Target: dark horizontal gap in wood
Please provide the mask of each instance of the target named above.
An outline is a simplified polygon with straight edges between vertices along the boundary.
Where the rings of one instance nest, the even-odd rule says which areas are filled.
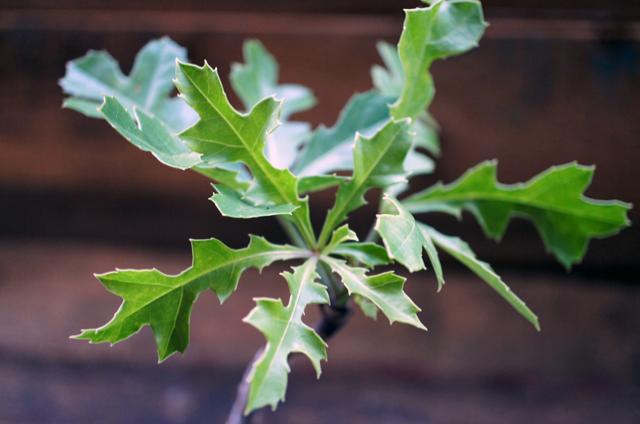
[[[246,245],[249,233],[261,235],[273,242],[282,243],[288,241],[273,218],[238,220],[222,218],[210,202],[202,202],[192,197],[172,194],[156,195],[137,195],[95,191],[15,190],[3,188],[0,192],[0,204],[6,206],[0,210],[0,236],[7,240],[72,242],[143,247],[167,250],[188,249],[188,239],[204,239],[215,237],[236,248]],[[545,251],[533,226],[522,220],[513,221],[502,243],[496,244],[483,236],[476,222],[467,215],[462,222],[446,216],[428,215],[428,222],[448,234],[462,236],[475,250],[479,258],[488,261],[501,271],[515,269],[538,273],[565,274],[565,270]],[[640,249],[640,240],[632,228],[612,239],[593,242],[589,253],[582,264],[574,267],[573,272],[587,280],[598,281],[604,278],[618,281],[624,284],[636,282],[640,266],[632,254]],[[371,201],[368,206],[352,213],[352,226],[361,236],[366,233],[375,216]],[[460,268],[458,264],[446,255],[442,260],[450,267]],[[313,218],[317,227],[323,217],[321,213]],[[329,206],[322,205],[321,211]]]
[[[401,14],[394,16],[363,15],[351,16],[328,14],[262,13],[168,11],[118,11],[106,10],[94,11],[62,10],[48,11],[12,10],[0,12],[0,31],[61,31],[94,32],[156,32],[222,34],[248,34],[265,35],[274,34],[368,36],[390,37],[399,34],[401,27]],[[598,17],[588,18],[546,18],[530,15],[519,17],[489,17],[491,24],[487,33],[487,38],[510,39],[555,39],[578,40],[609,39],[640,39],[640,21],[623,20]]]
[[[265,2],[261,0],[246,0],[231,2],[223,0],[211,0],[207,1],[191,0],[177,2],[169,0],[145,0],[132,2],[125,0],[114,0],[109,2],[109,9],[132,10],[187,10],[206,11],[217,10],[236,11],[328,13],[350,14],[361,13],[383,14],[396,13],[404,8],[420,7],[420,2],[416,0],[382,0],[378,1],[362,0],[326,0],[320,2],[316,0],[282,0]],[[595,0],[484,0],[482,5],[489,11],[498,10],[537,13],[552,11],[565,13],[590,12],[639,16],[640,6],[637,2],[626,0],[611,0],[606,2]],[[46,9],[50,10],[69,9],[92,10],[105,8],[105,2],[101,0],[61,0],[54,2],[43,0],[9,0],[1,3],[0,8],[10,9]]]

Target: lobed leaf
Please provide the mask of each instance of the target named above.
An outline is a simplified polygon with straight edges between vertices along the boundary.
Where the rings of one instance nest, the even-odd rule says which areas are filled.
[[[269,53],[261,42],[257,40],[248,40],[243,45],[244,64],[234,63],[231,68],[230,79],[233,88],[240,98],[248,111],[265,98],[273,96],[285,100],[282,110],[282,119],[286,119],[292,114],[306,110],[315,105],[316,100],[310,89],[301,85],[293,84],[278,84],[278,65],[274,57]]]
[[[193,167],[202,163],[200,154],[191,151],[181,139],[170,132],[163,122],[141,110],[134,110],[133,118],[116,97],[105,97],[103,103],[98,110],[109,124],[126,139],[134,145],[144,151],[151,152],[159,161],[168,166],[183,170]]]
[[[318,175],[341,170],[351,170],[353,166],[352,148],[356,133],[366,136],[372,135],[382,127],[389,119],[388,104],[394,99],[381,95],[375,91],[370,91],[353,95],[341,112],[337,121],[333,127],[329,128],[322,126],[315,130],[310,140],[304,147],[292,168],[297,175],[304,176]]]
[[[298,180],[298,190],[300,194],[310,193],[319,191],[334,187],[339,185],[340,183],[348,180],[348,178],[346,177],[334,175],[319,175],[315,176],[300,177]]]
[[[354,302],[360,309],[365,316],[373,320],[377,320],[379,310],[377,306],[366,298],[355,294],[353,296]]]
[[[326,217],[319,240],[320,246],[325,244],[331,231],[347,217],[348,213],[366,203],[363,196],[370,188],[376,187],[383,188],[405,181],[404,160],[411,146],[411,138],[409,133],[410,123],[406,120],[395,122],[391,121],[383,127],[372,137],[368,139],[360,136],[356,138],[354,153],[354,171],[352,176],[348,181],[341,184],[338,189],[334,206],[330,210]]]
[[[324,249],[323,253],[327,254],[331,252],[338,246],[346,242],[359,240],[356,233],[349,228],[347,224],[346,224],[333,231],[330,241]]]
[[[455,258],[468,268],[483,280],[491,287],[539,331],[540,329],[538,318],[530,309],[503,281],[494,271],[488,263],[478,260],[468,244],[456,237],[447,236],[428,226],[423,224],[419,224],[420,229],[432,239],[434,244]]]
[[[551,168],[525,183],[508,185],[499,183],[497,179],[497,161],[488,161],[480,164],[466,172],[460,179],[448,185],[437,184],[431,188],[411,196],[402,202],[406,208],[414,213],[440,211],[460,216],[462,209],[471,212],[479,222],[487,236],[498,239],[502,237],[512,217],[526,217],[533,222],[547,247],[566,268],[580,261],[585,253],[590,239],[605,237],[616,233],[630,224],[626,214],[632,205],[617,201],[604,201],[591,199],[583,195],[593,176],[594,168],[572,163]]]
[[[376,47],[380,56],[383,60],[384,66],[376,65],[372,66],[370,73],[374,87],[383,95],[396,99],[401,95],[405,81],[402,65],[396,46],[381,41],[377,43]]]
[[[404,265],[411,273],[426,268],[422,258],[422,250],[426,251],[432,265],[438,281],[438,291],[444,284],[442,269],[437,251],[429,234],[420,226],[416,222],[413,216],[395,199],[385,195],[382,210],[391,212],[378,214],[375,225],[375,229],[383,240],[388,256]]]
[[[460,54],[476,46],[486,27],[480,2],[476,0],[439,0],[432,3],[429,7],[406,10],[403,30],[398,45],[398,50],[404,78],[401,95],[391,109],[392,116],[397,119],[408,117],[415,118],[425,110],[432,100],[435,92],[433,81],[429,69],[433,61]]]
[[[191,169],[237,190],[246,189],[249,185],[242,181],[240,173],[227,169],[234,165],[228,164],[203,162],[200,154],[192,151],[176,133],[192,124],[198,116],[180,97],[170,97],[173,86],[172,79],[175,72],[175,59],[186,60],[186,50],[168,38],[164,37],[147,43],[137,55],[130,76],[123,74],[114,58],[107,53],[91,51],[83,57],[69,62],[65,76],[59,81],[64,92],[72,96],[65,99],[64,106],[91,117],[104,119],[127,140],[140,149],[151,153],[165,165],[182,170]]]
[[[186,60],[186,50],[167,37],[149,42],[137,55],[130,75],[125,77],[114,58],[105,51],[91,51],[81,58],[68,62],[65,75],[59,82],[64,92],[72,97],[66,98],[63,105],[91,117],[98,118],[103,116],[98,111],[104,97],[114,97],[128,110],[141,110],[154,116],[173,132],[184,129],[195,120],[195,114],[181,99],[168,97],[173,89],[172,81],[176,59]]]
[[[229,162],[242,162],[249,168],[256,182],[246,195],[259,204],[292,205],[298,208],[292,213],[292,219],[303,233],[302,235],[309,244],[314,244],[315,238],[309,220],[308,200],[299,198],[296,177],[288,170],[275,168],[266,158],[264,154],[266,136],[275,126],[280,103],[273,98],[267,98],[261,101],[247,114],[238,113],[228,101],[217,72],[206,64],[202,67],[178,62],[176,84],[181,94],[201,118],[198,122],[180,134],[194,151],[200,152],[205,160],[224,163]]]
[[[282,124],[267,136],[265,153],[270,162],[277,168],[289,168],[295,159],[301,145],[307,141],[311,132],[309,124],[302,122],[289,122],[288,119],[292,114],[306,110],[314,106],[317,101],[309,88],[295,84],[278,84],[278,65],[275,59],[258,40],[249,40],[244,43],[243,48],[245,64],[233,63],[230,78],[233,89],[239,96],[247,110],[251,109],[263,99],[272,96],[284,100],[280,118]]]
[[[338,255],[355,261],[369,268],[389,264],[391,261],[384,247],[372,242],[352,242],[348,243],[342,243],[338,245],[328,253],[332,255]]]
[[[427,330],[416,315],[420,310],[403,291],[403,287],[406,280],[392,272],[387,272],[371,276],[366,276],[366,269],[347,265],[345,261],[322,255],[322,260],[331,267],[332,271],[339,275],[343,284],[347,289],[350,295],[358,295],[375,305],[389,319],[390,323],[399,322],[411,325],[420,329]],[[368,304],[365,308],[368,315],[372,315]]]
[[[216,206],[220,213],[224,216],[235,218],[254,218],[281,215],[291,215],[298,207],[289,204],[273,205],[268,205],[264,204],[258,205],[253,204],[249,199],[243,198],[241,194],[223,185],[213,185],[216,192],[212,195],[210,199]]]
[[[117,343],[135,334],[145,325],[150,325],[156,340],[159,361],[163,361],[176,352],[185,352],[189,338],[189,322],[192,305],[202,291],[209,289],[213,291],[223,303],[236,289],[240,276],[246,269],[253,268],[260,270],[275,261],[307,257],[309,252],[292,246],[271,244],[261,237],[251,236],[249,245],[242,249],[231,249],[217,239],[201,240],[192,240],[193,263],[191,267],[176,275],[167,275],[155,269],[141,270],[120,270],[96,276],[107,290],[123,298],[123,302],[113,318],[104,326],[94,329],[86,329],[74,337],[94,343]]]
[[[274,410],[278,402],[284,400],[287,383],[287,375],[290,370],[287,357],[294,352],[302,353],[309,358],[319,378],[321,372],[320,361],[326,358],[326,344],[316,332],[302,321],[305,308],[310,304],[329,304],[329,297],[325,286],[316,282],[317,277],[316,270],[317,260],[311,257],[301,266],[294,268],[293,274],[286,272],[282,274],[287,281],[291,295],[286,308],[280,299],[260,298],[255,299],[257,305],[244,320],[262,332],[268,342],[264,351],[254,364],[249,376],[250,386],[245,414],[269,404]]]
[[[434,161],[418,149],[423,149],[434,155],[439,155],[440,147],[437,132],[437,125],[434,119],[429,116],[427,112],[423,110],[412,122],[413,146],[405,160],[405,168],[410,176],[429,174],[432,173],[435,167]],[[384,42],[378,42],[377,48],[386,68],[379,65],[374,65],[371,70],[372,81],[377,91],[385,96],[397,100],[401,94],[405,80],[399,55],[396,47]],[[408,187],[398,187],[396,191],[403,191]]]

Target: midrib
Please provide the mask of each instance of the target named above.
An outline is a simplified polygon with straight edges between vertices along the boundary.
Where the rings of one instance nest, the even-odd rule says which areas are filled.
[[[583,218],[587,218],[595,221],[613,224],[616,224],[616,222],[603,219],[598,215],[592,215],[578,212],[568,209],[551,205],[543,204],[539,202],[533,201],[529,203],[518,199],[514,199],[505,194],[472,193],[467,195],[446,195],[436,198],[421,200],[408,200],[405,204],[410,210],[412,204],[416,205],[419,203],[429,203],[458,202],[473,200],[489,200],[498,201],[515,204],[521,206],[532,207],[538,209],[552,211],[556,213]],[[595,206],[599,206],[596,204],[589,204]]]
[[[191,83],[211,107],[233,132],[242,144],[245,150],[250,156],[255,165],[259,167],[262,172],[267,178],[272,186],[276,189],[282,199],[289,203],[299,203],[298,199],[292,199],[285,195],[285,194],[281,188],[274,179],[271,173],[268,164],[263,159],[263,157],[256,155],[256,152],[252,150],[247,142],[240,134],[237,130],[221,112],[215,104],[211,102],[209,98],[195,81],[191,77],[188,73],[184,73],[189,79]]]
[[[369,299],[381,309],[382,309],[379,303],[384,303],[389,308],[393,310],[400,315],[403,315],[404,313],[389,302],[381,302],[379,296],[370,288],[364,283],[361,283],[357,285],[360,286],[362,290],[370,295]],[[349,275],[354,280],[359,281],[360,277],[356,274],[352,272],[349,268],[344,266],[339,262],[325,256],[323,260],[331,266],[339,270],[343,273]]]
[[[397,136],[400,131],[393,135],[392,139],[378,157],[374,163],[374,165],[370,167],[364,178],[361,179],[361,182],[356,185],[356,189],[352,191],[348,197],[347,195],[347,200],[340,209],[339,214],[331,214],[337,218],[332,218],[333,223],[332,221],[328,227],[332,227],[336,224],[336,220],[340,218],[343,215],[346,208],[351,202],[356,195],[360,193],[360,191],[365,185],[374,169],[378,166],[384,156],[396,139]],[[325,238],[325,240],[328,236],[328,232]],[[334,228],[330,228],[329,232]]]
[[[174,286],[159,285],[165,287],[170,287],[171,289],[151,299],[129,314],[125,318],[130,316],[133,314],[138,312],[151,304],[172,293],[176,290],[182,289],[189,284],[205,275],[216,271],[230,265],[235,265],[240,262],[243,261],[271,255],[279,257],[278,256],[282,255],[282,259],[292,259],[300,257],[304,257],[303,252],[290,251],[285,253],[284,251],[279,251],[275,252],[265,252],[248,256],[241,257],[236,259],[221,263],[214,267],[201,272],[188,279],[182,284]],[[190,270],[187,270],[182,273],[171,277],[177,278],[183,275],[187,275]]]
[[[305,283],[308,281],[308,274],[315,271],[315,259],[311,259],[308,263],[308,271],[306,269],[294,302],[293,299],[287,307],[288,308],[292,306],[290,316],[286,323],[285,327],[279,340],[267,364],[263,380],[259,385],[260,388],[266,379],[266,376],[270,371],[276,356],[283,344],[298,307]]]

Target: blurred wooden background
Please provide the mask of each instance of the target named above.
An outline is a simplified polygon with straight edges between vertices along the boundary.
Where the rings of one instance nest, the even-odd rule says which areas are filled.
[[[148,332],[114,349],[68,341],[66,335],[104,321],[118,304],[90,276],[117,266],[155,266],[171,272],[189,264],[187,238],[219,237],[235,245],[246,244],[246,232],[264,233],[273,241],[282,238],[271,220],[237,222],[222,219],[207,199],[212,192],[207,182],[194,175],[166,168],[122,140],[108,125],[59,108],[63,99],[56,81],[64,74],[64,64],[91,49],[108,49],[127,73],[137,50],[150,39],[166,34],[187,47],[192,62],[207,60],[227,73],[231,62],[240,60],[243,39],[260,38],[281,64],[281,80],[311,86],[320,103],[299,118],[331,125],[350,94],[370,88],[369,67],[378,61],[374,43],[380,39],[396,42],[402,23],[401,7],[417,7],[417,1],[255,1],[0,1],[0,381],[0,422],[205,422],[218,422],[227,409],[243,364],[261,341],[256,332],[239,321],[251,306],[250,295],[286,294],[273,273],[249,276],[234,302],[222,309],[207,295],[194,315],[192,345],[185,355],[157,368]],[[486,287],[451,264],[450,284],[436,297],[428,273],[413,276],[409,285],[432,332],[425,336],[382,322],[372,323],[360,318],[331,344],[330,361],[322,381],[315,383],[304,365],[294,373],[290,403],[276,422],[435,422],[603,422],[639,421],[640,351],[639,229],[635,225],[615,238],[593,242],[586,260],[570,278],[545,252],[533,228],[516,221],[499,247],[486,240],[468,215],[462,223],[439,217],[435,223],[469,241],[483,259],[490,260],[542,316],[543,334],[535,334]],[[554,164],[572,161],[598,166],[589,195],[600,198],[618,198],[640,206],[640,1],[483,1],[490,26],[478,50],[433,66],[438,92],[432,110],[442,127],[443,155],[435,175],[422,179],[422,184],[451,180],[481,160],[498,158],[501,181],[519,182]],[[357,215],[362,229],[373,219],[370,208]],[[327,207],[333,193],[324,193],[312,201]],[[324,401],[335,405],[335,409],[317,411]],[[635,224],[640,216],[636,208],[630,215]],[[355,405],[347,402],[344,395],[355,396]]]

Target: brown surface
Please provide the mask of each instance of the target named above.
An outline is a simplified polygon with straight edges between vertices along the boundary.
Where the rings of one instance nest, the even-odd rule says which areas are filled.
[[[384,319],[374,322],[356,313],[351,324],[330,342],[329,362],[324,365],[324,377],[316,383],[306,362],[301,360],[294,370],[288,404],[275,422],[295,422],[303,417],[308,422],[326,422],[332,419],[382,423],[447,422],[513,422],[526,418],[528,422],[562,422],[599,423],[606,412],[619,424],[640,417],[636,402],[640,393],[640,342],[638,338],[640,293],[637,287],[620,286],[614,281],[602,281],[600,285],[586,284],[578,278],[505,272],[504,277],[541,317],[543,333],[537,333],[484,284],[466,273],[450,270],[443,293],[435,294],[435,283],[427,272],[410,277],[408,293],[423,309],[422,318],[430,331],[426,334],[404,325],[389,326]],[[263,341],[256,331],[239,320],[252,308],[252,296],[286,296],[285,286],[272,269],[259,276],[253,272],[246,274],[237,293],[221,307],[210,293],[203,295],[194,310],[190,346],[185,357],[175,356],[162,365],[154,365],[155,355],[150,329],[112,348],[67,339],[71,333],[106,322],[119,303],[117,298],[105,292],[90,273],[115,267],[148,267],[160,264],[166,272],[178,271],[189,263],[187,247],[180,253],[53,244],[2,244],[0,248],[0,370],[0,422],[131,422],[148,413],[148,422],[201,422],[206,417],[222,417],[229,405],[242,368]],[[316,314],[311,310],[307,318],[310,323]],[[322,404],[334,405],[330,409],[318,407]]]
[[[160,166],[153,158],[128,145],[104,123],[90,120],[70,111],[60,111],[61,94],[55,82],[63,73],[64,63],[92,48],[109,50],[128,70],[135,52],[150,38],[167,33],[190,49],[192,61],[219,64],[226,74],[230,63],[240,59],[242,39],[258,35],[280,60],[284,81],[305,83],[314,89],[319,99],[318,107],[300,117],[316,123],[331,123],[351,92],[369,88],[368,69],[377,59],[374,44],[381,36],[393,41],[400,29],[400,16],[226,14],[147,12],[87,11],[46,12],[38,9],[0,14],[3,64],[0,97],[0,200],[9,207],[2,210],[0,233],[15,237],[56,237],[178,245],[187,235],[195,237],[220,236],[228,240],[246,232],[246,224],[220,225],[208,200],[211,188],[197,176]],[[620,198],[640,205],[640,193],[634,183],[640,179],[640,141],[640,122],[636,117],[640,96],[639,71],[640,39],[637,22],[618,23],[608,20],[549,20],[495,18],[480,48],[467,55],[434,65],[438,93],[432,111],[442,124],[444,152],[436,177],[423,179],[422,186],[440,178],[449,181],[480,160],[499,158],[501,179],[510,182],[525,180],[548,166],[573,160],[599,166],[589,194],[597,198]],[[461,228],[485,258],[536,267],[552,264],[530,227],[517,224],[506,238],[516,241],[503,249],[484,244],[473,223]],[[594,243],[584,269],[625,273],[628,267],[638,268],[635,252],[640,248],[640,230],[634,226],[616,239]],[[324,193],[316,200],[324,209],[331,200],[331,193]],[[458,225],[445,220],[443,229],[456,231]],[[373,212],[369,210],[359,222],[370,220]],[[634,209],[632,222],[640,217]]]
[[[404,8],[411,8],[420,6],[419,0],[325,0],[321,2],[313,0],[272,0],[268,2],[257,0],[241,0],[233,2],[222,0],[189,0],[178,2],[167,0],[110,0],[107,8],[102,0],[60,0],[53,2],[45,0],[3,0],[0,4],[0,8],[15,9],[40,9],[49,10],[53,9],[80,10],[86,9],[101,10],[108,9],[131,10],[183,10],[216,11],[225,10],[248,12],[256,11],[265,12],[344,13],[357,14],[392,14]],[[489,13],[518,14],[528,17],[535,15],[584,15],[614,17],[621,19],[631,19],[640,17],[640,7],[637,2],[626,0],[610,0],[606,2],[595,0],[482,0],[483,4]]]
[[[369,66],[378,60],[374,46],[380,37],[394,42],[400,31],[401,6],[418,4],[410,1],[144,1],[98,1],[0,1],[0,413],[1,423],[221,423],[245,364],[263,339],[240,319],[252,308],[252,295],[287,296],[274,268],[262,275],[247,273],[237,294],[221,308],[210,293],[202,296],[194,311],[191,345],[186,355],[156,366],[152,337],[148,330],[113,348],[68,340],[68,334],[105,322],[118,305],[118,299],[105,292],[90,274],[120,267],[156,266],[171,273],[189,265],[187,238],[219,237],[236,246],[246,243],[246,232],[264,234],[276,242],[281,235],[271,220],[223,221],[208,200],[211,188],[199,177],[159,166],[154,159],[128,145],[105,124],[60,109],[62,95],[55,81],[64,74],[64,63],[90,49],[108,49],[128,71],[136,51],[151,38],[167,34],[188,47],[192,61],[207,59],[227,73],[230,62],[240,60],[242,39],[260,37],[280,61],[283,81],[306,83],[318,94],[319,106],[300,118],[331,124],[351,92],[369,88]],[[531,227],[516,221],[500,247],[486,241],[469,218],[462,223],[436,218],[435,224],[468,240],[481,257],[497,264],[496,268],[540,316],[544,331],[538,335],[483,283],[446,262],[447,287],[436,296],[433,279],[426,272],[411,277],[407,291],[423,309],[428,335],[404,326],[366,320],[359,315],[331,344],[322,379],[317,383],[304,360],[294,367],[287,403],[271,421],[281,423],[631,423],[640,421],[640,298],[639,271],[640,232],[637,225],[614,239],[594,242],[584,265],[569,277],[548,257]],[[432,110],[443,126],[444,154],[436,176],[421,181],[450,180],[481,159],[499,158],[501,180],[520,181],[550,165],[575,160],[599,165],[591,196],[640,202],[640,119],[640,3],[631,1],[572,1],[486,0],[491,25],[479,49],[470,54],[434,65],[438,93]],[[354,224],[362,231],[374,212],[369,209],[356,214]],[[312,200],[323,208],[330,203],[332,193],[323,193]],[[175,249],[149,250],[141,246],[170,246]]]

